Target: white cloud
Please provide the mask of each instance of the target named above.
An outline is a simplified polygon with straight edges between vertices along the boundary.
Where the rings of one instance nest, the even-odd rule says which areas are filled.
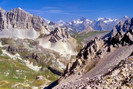
[[[41,9],[53,9],[54,8],[55,9],[57,7],[48,6],[46,6]]]
[[[33,9],[35,10],[31,9],[26,10],[33,13],[43,14],[48,13],[60,14],[69,15],[75,15],[64,10],[59,9],[55,7],[49,7],[51,6],[48,7],[44,7],[40,9],[37,10]]]

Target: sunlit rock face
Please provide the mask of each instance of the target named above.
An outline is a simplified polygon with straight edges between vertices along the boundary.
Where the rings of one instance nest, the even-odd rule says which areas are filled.
[[[116,88],[123,88],[132,89],[132,78],[133,76],[131,75],[133,71],[132,65],[133,63],[132,58],[133,60],[133,18],[128,20],[127,20],[124,22],[122,22],[115,26],[113,30],[110,33],[107,38],[99,39],[97,37],[93,40],[89,41],[80,51],[77,56],[76,60],[73,61],[68,64],[64,73],[63,78],[62,76],[59,80],[58,79],[59,83],[54,89],[79,89],[88,89],[97,88],[95,89],[105,88],[109,89]]]
[[[17,8],[10,11],[6,11],[0,8],[0,52],[1,60],[5,60],[5,64],[2,66],[6,66],[7,70],[1,67],[2,71],[0,73],[8,78],[7,77],[3,71],[10,72],[10,70],[14,69],[13,74],[14,75],[8,75],[17,79],[18,79],[18,77],[22,78],[26,84],[30,87],[38,86],[38,88],[43,87],[47,85],[53,81],[57,79],[58,76],[60,76],[66,67],[67,61],[68,63],[71,59],[71,55],[72,57],[76,55],[77,41],[72,37],[68,33],[66,28],[62,28],[58,26],[50,24],[48,23],[50,22],[38,16],[33,15],[27,12],[20,8]],[[17,81],[9,86],[16,89],[16,84],[22,84]],[[32,85],[30,84],[36,82],[40,81],[41,79],[42,83],[38,85]],[[23,69],[27,71],[27,74],[26,72],[18,73],[14,72],[16,71],[20,72],[22,68],[22,72],[24,70]],[[7,62],[10,58],[10,64],[15,66],[9,66],[8,68],[8,64]],[[11,67],[15,67],[20,68],[20,70],[15,70],[15,68],[9,68]],[[34,79],[32,80],[28,80],[28,79],[30,75],[30,79]],[[24,76],[25,77],[19,76],[19,74]],[[6,83],[2,85],[6,86]],[[4,79],[1,80],[5,81]],[[8,82],[7,79],[6,82]],[[33,74],[34,76],[31,75]]]
[[[58,52],[63,55],[75,55],[76,53],[76,40],[70,36],[66,29],[60,27],[55,25],[51,25],[50,22],[38,16],[33,15],[27,12],[20,8],[16,8],[10,11],[6,11],[2,9],[0,9],[0,38],[8,38],[25,39],[35,39],[39,41],[40,46],[42,46],[44,48],[50,49],[54,51]]]
[[[40,33],[47,34],[45,33],[49,33],[49,30],[47,28],[47,23],[48,25],[47,21],[46,21],[42,18],[38,16],[35,16],[27,12],[20,8],[16,8],[10,11],[6,11],[2,9],[0,9],[0,30],[1,30],[0,34],[2,34],[1,37],[13,37],[11,38],[15,37],[18,38],[16,37],[21,38],[36,38],[38,37]]]

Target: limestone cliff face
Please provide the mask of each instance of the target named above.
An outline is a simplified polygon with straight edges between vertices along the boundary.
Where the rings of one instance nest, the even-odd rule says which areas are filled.
[[[4,37],[19,38],[34,38],[34,39],[38,37],[41,34],[47,34],[51,31],[48,28],[48,22],[46,21],[42,18],[38,16],[33,15],[27,12],[20,8],[16,8],[10,11],[5,11],[5,10],[1,8],[0,11],[0,28],[1,32],[0,33],[0,37]]]
[[[76,40],[70,36],[66,29],[60,27],[55,25],[50,25],[49,21],[46,20],[38,16],[33,15],[27,12],[20,8],[16,8],[10,11],[6,11],[2,9],[0,9],[0,38],[9,38],[26,39],[37,39],[39,42],[40,46],[42,46],[44,48],[50,49],[66,55],[66,53],[74,55],[76,54]]]
[[[1,8],[0,9],[0,30],[4,29],[5,23],[6,17],[5,19],[6,11]]]
[[[0,23],[0,28],[1,30],[4,29],[16,28],[25,29],[30,29],[32,28],[38,31],[43,30],[41,29],[45,29],[45,27],[47,24],[47,22],[45,20],[38,16],[33,15],[27,12],[20,8],[16,8],[10,11],[6,11],[2,9],[0,9],[0,19],[1,17],[0,21],[1,25]]]

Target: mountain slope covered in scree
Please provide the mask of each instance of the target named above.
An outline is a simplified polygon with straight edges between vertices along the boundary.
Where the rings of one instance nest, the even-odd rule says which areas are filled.
[[[133,75],[132,76],[133,70],[133,25],[133,17],[132,19],[126,20],[126,21],[115,26],[113,30],[108,34],[111,34],[105,37],[107,38],[100,39],[96,37],[94,40],[92,40],[86,44],[87,45],[83,47],[78,54],[76,60],[68,64],[66,70],[65,70],[63,75],[58,81],[59,84],[52,89],[89,89],[98,88],[98,89],[102,88],[113,89],[117,88],[128,89],[132,89],[133,87],[133,83],[132,85],[133,79],[132,81]]]

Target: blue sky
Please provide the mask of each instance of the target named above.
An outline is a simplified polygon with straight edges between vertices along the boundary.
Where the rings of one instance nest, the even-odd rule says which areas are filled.
[[[124,16],[127,16],[132,17],[133,15],[133,0],[0,0],[0,7],[5,9],[6,10],[10,10],[14,8],[20,7],[25,10],[33,14],[38,15],[50,20],[55,21],[61,20],[68,21],[79,18],[83,17],[88,18],[94,20],[100,17],[101,17],[120,18]]]

